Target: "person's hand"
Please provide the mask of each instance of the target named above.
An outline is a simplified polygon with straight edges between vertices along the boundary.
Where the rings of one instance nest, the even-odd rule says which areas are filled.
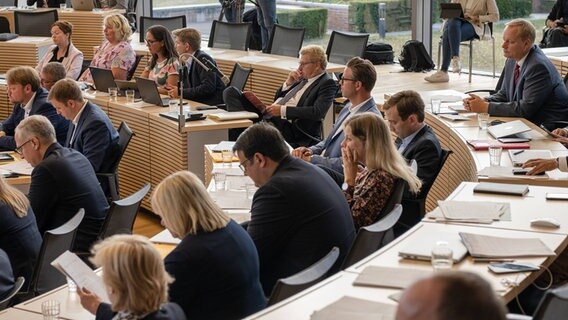
[[[488,109],[489,103],[482,98],[477,95],[469,93],[470,97],[471,98],[466,98],[463,100],[465,109],[472,112],[483,113],[487,113]]]
[[[568,137],[556,137],[558,138],[554,138],[553,141],[559,142],[565,145],[568,145]]]
[[[101,303],[101,299],[95,294],[84,288],[77,287],[77,292],[79,296],[81,305],[88,311],[94,315],[96,315],[97,310],[99,306]]]
[[[172,98],[177,98],[179,97],[178,92],[178,88],[177,86],[173,86],[165,84],[164,88],[167,92],[167,95]]]
[[[568,137],[568,130],[564,128],[557,128],[552,131],[553,134],[563,137]]]
[[[273,104],[266,107],[266,113],[272,116],[275,116],[280,117],[281,115],[281,108],[282,106],[277,104]]]
[[[356,177],[359,170],[358,165],[358,160],[355,152],[345,147],[342,147],[341,150],[344,169],[344,181],[350,186],[354,186]]]
[[[465,19],[475,23],[478,23],[479,21],[479,16],[473,16],[467,13],[465,13],[464,16]]]
[[[529,175],[534,175],[542,172],[549,171],[553,170],[558,168],[558,163],[556,159],[532,159],[527,161],[523,164],[523,168],[533,168],[526,174]]]
[[[295,157],[300,158],[308,162],[311,162],[312,151],[309,148],[305,147],[298,147],[292,151],[292,155]]]
[[[286,85],[289,86],[290,86],[300,80],[302,77],[301,73],[297,70],[293,70],[295,71],[290,72],[286,81]]]
[[[2,137],[6,136],[6,133],[4,131],[0,131],[0,137]]]

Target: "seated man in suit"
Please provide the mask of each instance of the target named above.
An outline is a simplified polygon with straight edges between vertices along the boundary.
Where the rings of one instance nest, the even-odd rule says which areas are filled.
[[[447,272],[445,273],[437,273],[427,278],[419,280],[406,289],[400,299],[396,315],[396,320],[476,320],[480,319],[489,320],[506,320],[506,309],[502,302],[497,296],[489,283],[477,274],[466,272]]]
[[[33,68],[25,66],[11,68],[6,74],[6,78],[8,86],[8,96],[10,103],[14,104],[13,110],[10,116],[0,124],[0,148],[13,150],[16,146],[13,135],[16,127],[25,118],[32,115],[42,115],[48,118],[52,123],[55,128],[58,142],[63,143],[67,133],[68,125],[68,121],[59,116],[54,108],[47,100],[48,92],[40,86],[41,82],[39,75]]]
[[[342,261],[350,247],[355,235],[354,227],[349,207],[340,189],[326,173],[317,167],[291,156],[282,135],[272,125],[265,123],[259,123],[250,127],[239,136],[233,148],[239,158],[241,170],[255,182],[259,188],[253,198],[251,210],[251,219],[247,229],[257,248],[260,262],[260,278],[265,294],[269,295],[276,281],[294,274],[308,267],[326,255],[334,246],[339,248],[341,253],[338,261]]]
[[[300,147],[293,150],[292,155],[303,159],[314,164],[322,165],[343,174],[341,152],[341,144],[344,138],[343,123],[354,114],[366,112],[372,112],[381,115],[377,108],[374,100],[371,96],[371,92],[375,85],[377,75],[374,65],[368,60],[364,60],[358,57],[353,57],[347,64],[344,70],[342,78],[340,81],[342,94],[345,98],[349,99],[349,103],[342,109],[328,137],[317,144],[310,147]]]
[[[403,212],[396,229],[400,227],[402,232],[419,222],[425,212],[425,201],[427,193],[434,181],[442,160],[442,151],[439,141],[431,127],[424,123],[425,113],[425,105],[419,94],[414,91],[409,90],[396,93],[385,103],[383,108],[392,132],[398,137],[397,142],[398,150],[408,161],[415,160],[417,164],[417,175],[422,182],[421,192],[416,194],[409,192],[408,188],[405,189],[402,200]]]
[[[205,52],[200,50],[201,44],[201,35],[198,30],[191,28],[176,29],[172,32],[175,38],[175,46],[180,58],[180,65],[184,60],[188,69],[187,76],[183,81],[183,98],[211,105],[223,104],[222,93],[226,86],[213,70],[207,71],[190,57],[191,55],[203,62],[207,60],[216,66],[216,64],[212,57]],[[179,87],[167,87],[169,96],[175,98],[179,98]]]
[[[62,63],[58,62],[48,62],[42,69],[40,73],[40,84],[45,90],[50,91],[54,84],[58,81],[66,78],[66,72],[65,68]]]
[[[48,230],[59,227],[73,217],[81,207],[85,210],[85,216],[79,226],[73,249],[79,251],[86,252],[97,238],[109,207],[91,164],[82,154],[72,149],[62,147],[55,139],[55,131],[48,119],[42,116],[36,115],[23,119],[16,129],[15,138],[17,146],[16,151],[34,168],[32,172],[29,193],[30,204],[35,214],[38,227],[41,234]]]
[[[87,158],[96,172],[108,172],[115,162],[118,156],[119,150],[118,142],[119,136],[117,131],[113,126],[108,116],[98,106],[83,98],[82,92],[77,82],[71,79],[64,79],[57,82],[49,93],[48,99],[51,101],[58,113],[71,122],[64,146],[70,148],[77,150]]]
[[[568,119],[568,91],[558,71],[538,46],[534,45],[536,31],[531,22],[523,19],[516,19],[507,23],[503,33],[503,47],[504,55],[507,59],[505,65],[503,83],[497,93],[485,98],[472,94],[463,101],[465,109],[475,112],[489,113],[491,116],[516,117],[524,118],[538,125],[544,123]]]
[[[274,103],[268,106],[261,112],[263,117],[274,124],[280,131],[288,143],[294,147],[313,145],[321,139],[322,121],[332,104],[337,88],[334,80],[325,72],[327,65],[327,58],[322,46],[310,45],[301,49],[298,69],[291,72],[282,87],[277,90]],[[260,112],[243,96],[241,91],[233,87],[228,87],[223,93],[223,98],[227,106],[227,110],[245,110],[255,112]]]

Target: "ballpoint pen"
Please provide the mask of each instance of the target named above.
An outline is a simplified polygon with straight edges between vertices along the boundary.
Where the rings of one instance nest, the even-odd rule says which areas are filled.
[[[524,152],[526,150],[522,150],[514,152],[513,151],[513,155],[518,155]]]

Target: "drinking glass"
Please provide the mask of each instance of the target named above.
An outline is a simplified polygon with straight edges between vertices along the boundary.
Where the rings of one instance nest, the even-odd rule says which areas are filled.
[[[449,247],[448,242],[442,241],[437,241],[436,246],[432,249],[431,256],[431,260],[434,271],[442,271],[451,269],[453,265],[453,250]]]

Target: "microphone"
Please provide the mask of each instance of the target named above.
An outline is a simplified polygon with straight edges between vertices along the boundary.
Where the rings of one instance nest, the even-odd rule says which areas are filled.
[[[225,85],[226,86],[230,83],[230,79],[224,74],[221,71],[218,67],[209,60],[206,58],[202,58],[202,61],[199,62],[201,62],[206,65],[207,72],[208,71],[212,70],[213,71],[220,77],[222,81]],[[195,57],[196,62],[200,60],[196,58]]]

